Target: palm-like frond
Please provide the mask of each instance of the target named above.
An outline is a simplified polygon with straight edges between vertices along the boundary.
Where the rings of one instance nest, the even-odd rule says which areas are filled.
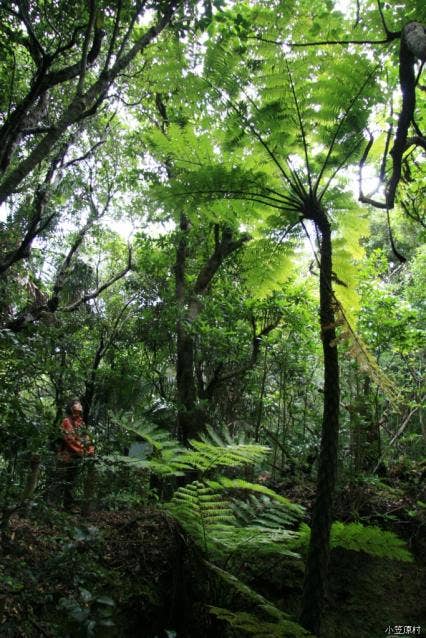
[[[116,422],[127,431],[133,433],[139,438],[147,442],[152,448],[152,452],[148,454],[146,459],[140,459],[133,457],[117,455],[111,458],[118,462],[123,463],[135,469],[147,469],[159,476],[181,476],[192,467],[185,460],[186,449],[165,430],[140,416],[136,421],[131,414],[116,415]]]
[[[190,440],[191,448],[183,455],[182,460],[189,465],[203,473],[216,471],[219,468],[235,468],[250,465],[254,465],[262,461],[269,452],[269,447],[260,444],[246,443],[243,438],[235,440],[227,432],[218,433],[213,428],[209,427],[201,440]]]
[[[237,519],[241,525],[263,525],[270,528],[286,528],[292,525],[305,515],[305,509],[300,505],[293,503],[293,502],[263,485],[249,483],[240,479],[229,479],[222,477],[218,479],[217,484],[222,485],[227,490],[243,490],[252,492],[247,500],[235,499],[232,502],[234,512]],[[213,481],[208,483],[212,485]]]

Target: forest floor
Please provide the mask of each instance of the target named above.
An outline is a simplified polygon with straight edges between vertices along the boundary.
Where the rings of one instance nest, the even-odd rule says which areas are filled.
[[[133,637],[170,638],[247,635],[232,634],[211,618],[206,605],[215,602],[204,597],[214,595],[206,584],[208,578],[196,552],[174,521],[155,507],[117,511],[98,511],[83,519],[78,513],[68,514],[41,506],[28,517],[16,516],[12,519],[0,563],[0,634],[1,638]],[[339,520],[350,520],[355,514],[367,524],[375,524],[398,533],[405,539],[415,558],[412,564],[369,556],[363,553],[337,549],[332,551],[328,593],[322,633],[324,638],[381,638],[389,635],[389,627],[422,627],[426,631],[426,609],[423,596],[426,576],[424,522],[415,510],[416,502],[406,489],[350,488],[340,490],[337,506]],[[303,561],[273,558],[242,566],[240,577],[257,591],[297,618],[303,577]],[[286,495],[309,507],[314,487],[306,483],[286,488]]]

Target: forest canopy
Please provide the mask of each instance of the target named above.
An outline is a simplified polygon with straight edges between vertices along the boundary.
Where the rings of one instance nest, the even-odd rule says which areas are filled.
[[[58,514],[59,525],[73,525],[75,513],[61,513],[57,498],[58,440],[71,434],[62,430],[67,403],[79,400],[94,459],[81,447],[87,468],[64,472],[78,497],[102,513],[153,507],[192,539],[210,575],[253,604],[253,615],[213,596],[202,601],[210,622],[192,636],[301,636],[320,635],[332,552],[336,546],[409,562],[411,556],[388,526],[390,512],[374,515],[362,509],[369,498],[400,499],[402,511],[421,526],[425,503],[420,486],[424,471],[425,430],[423,401],[426,192],[426,119],[424,67],[426,60],[426,4],[421,0],[392,3],[375,0],[152,0],[7,0],[0,2],[0,502],[3,551],[12,561],[16,520],[42,521]],[[123,635],[110,605],[93,596],[81,605],[91,614],[70,617],[67,632],[48,617],[18,626],[34,602],[19,602],[22,619],[7,614],[15,604],[6,566],[4,578],[6,636]],[[262,597],[237,558],[244,547],[261,561],[275,555],[303,563],[297,602],[290,611]],[[190,635],[183,619],[173,618],[174,635]]]

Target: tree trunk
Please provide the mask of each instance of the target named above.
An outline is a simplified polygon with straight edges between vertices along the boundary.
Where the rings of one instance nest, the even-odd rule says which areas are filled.
[[[105,346],[104,335],[101,333],[99,344],[96,351],[91,368],[86,378],[85,387],[85,391],[82,400],[83,410],[85,422],[89,425],[91,421],[91,416],[96,387],[96,383],[97,373],[101,362],[106,350]]]
[[[260,394],[258,401],[258,403],[256,419],[254,435],[254,440],[257,444],[260,439],[260,432],[262,423],[263,411],[263,405],[265,393],[267,373],[268,373],[267,360],[267,349],[265,348],[264,362],[264,366],[261,383]]]
[[[190,439],[195,437],[201,428],[198,422],[196,404],[196,390],[194,374],[194,345],[192,336],[183,327],[181,321],[177,328],[177,365],[176,370],[178,409],[177,419],[178,437],[183,443],[187,444]]]
[[[179,440],[186,444],[197,434],[196,411],[196,400],[197,396],[194,366],[194,341],[189,329],[186,306],[188,301],[185,278],[187,251],[187,236],[189,229],[189,221],[183,213],[180,219],[180,236],[177,248],[175,270],[176,292],[176,299],[178,308],[177,331],[177,348],[176,371],[177,397],[177,432]]]
[[[332,249],[330,224],[324,212],[319,210],[315,220],[321,238],[320,257],[320,317],[324,364],[324,401],[321,444],[317,484],[317,492],[312,515],[311,535],[306,568],[300,622],[308,630],[318,636],[320,631],[320,623],[325,593],[330,549],[329,540],[332,521],[333,500],[337,470],[337,455],[339,420],[339,379],[338,356],[336,342],[333,295],[332,290]]]

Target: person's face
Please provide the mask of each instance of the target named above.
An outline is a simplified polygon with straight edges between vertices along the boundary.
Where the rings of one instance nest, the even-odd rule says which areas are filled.
[[[83,411],[82,406],[80,402],[77,402],[72,405],[72,412],[73,416],[81,416]]]

